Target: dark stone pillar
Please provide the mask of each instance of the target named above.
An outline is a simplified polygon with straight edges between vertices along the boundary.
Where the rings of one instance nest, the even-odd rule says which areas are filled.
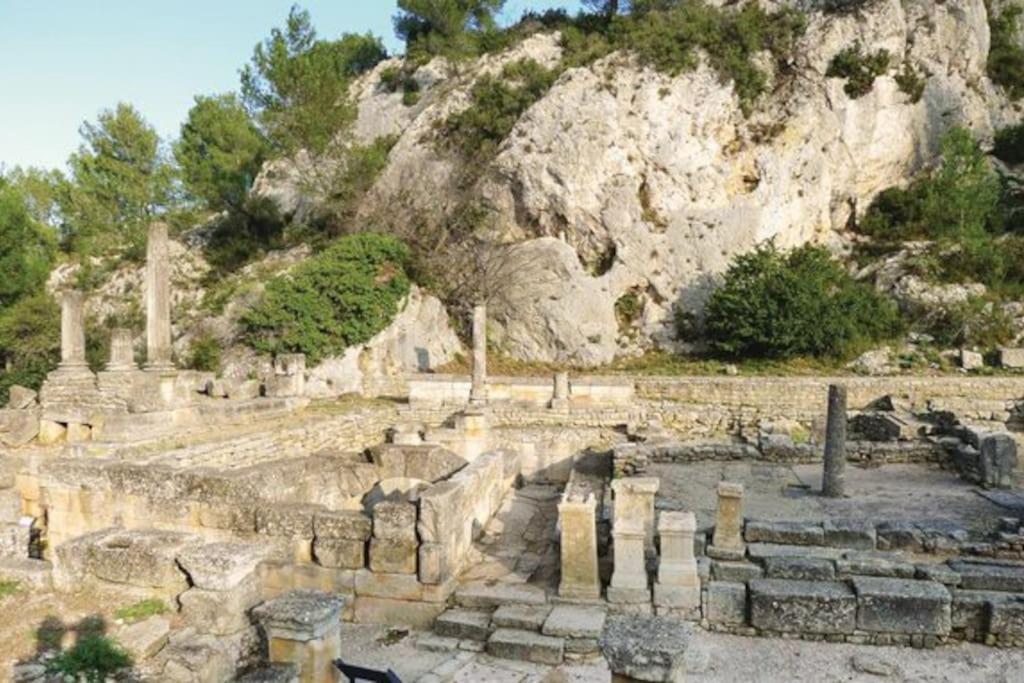
[[[824,460],[823,495],[834,498],[842,497],[844,493],[844,472],[846,460],[847,398],[846,387],[838,385],[829,385],[828,408]]]

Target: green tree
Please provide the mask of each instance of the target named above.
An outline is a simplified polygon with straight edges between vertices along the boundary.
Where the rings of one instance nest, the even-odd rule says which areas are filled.
[[[786,253],[780,252],[772,242],[751,252],[737,257],[725,274],[723,283],[713,294],[706,309],[706,331],[712,348],[721,355],[776,358],[803,356],[847,357],[870,342],[894,336],[899,329],[899,315],[893,303],[880,297],[870,286],[857,282],[821,247],[807,245]]]
[[[322,153],[338,133],[354,120],[355,108],[346,95],[352,78],[370,69],[388,56],[380,40],[370,35],[345,34],[337,41],[319,41],[307,11],[293,5],[283,29],[273,28],[270,37],[255,47],[251,61],[241,72],[242,97],[245,104],[260,123],[274,144],[289,154],[302,148],[314,153]]]
[[[925,189],[922,219],[925,225],[929,226],[930,236],[940,238],[969,238],[985,235],[994,218],[1000,197],[1001,189],[999,178],[971,132],[967,128],[957,127],[950,130],[941,140],[941,165],[931,178]]]
[[[493,30],[496,24],[495,17],[504,6],[505,0],[398,0],[399,13],[394,17],[394,25],[397,36],[406,42],[408,53],[415,55],[462,55],[471,51],[470,32],[484,32]]]
[[[162,151],[160,138],[153,127],[130,104],[120,103],[114,109],[102,111],[95,123],[86,122],[79,131],[84,143],[69,159],[70,178],[62,187],[60,201],[66,241],[71,251],[84,255],[123,250],[141,256],[145,238],[146,226],[153,217],[166,211],[173,203],[173,168]]]
[[[15,186],[0,177],[0,275],[0,310],[7,308],[23,297],[40,289],[46,280],[56,249],[56,239],[52,229],[38,221],[30,211],[28,202]]]
[[[183,180],[189,192],[204,201],[211,210],[238,209],[242,207],[252,182],[269,153],[269,144],[234,94],[198,96],[181,129],[181,135],[174,147],[174,156],[180,168]]]
[[[0,308],[0,404],[6,404],[8,388],[13,384],[19,384],[33,388],[38,388],[48,372],[55,368],[60,358],[60,310],[53,298],[43,289],[36,293],[22,298],[10,307]]]

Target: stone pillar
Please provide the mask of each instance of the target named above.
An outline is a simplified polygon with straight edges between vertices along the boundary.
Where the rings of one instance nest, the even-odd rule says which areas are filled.
[[[699,616],[701,585],[694,553],[694,538],[696,530],[696,516],[691,512],[662,512],[659,517],[658,524],[661,551],[657,579],[654,589],[654,601],[659,610],[678,611],[688,618]]]
[[[166,371],[172,369],[172,347],[170,313],[170,258],[168,237],[166,224],[157,222],[150,225],[148,234],[145,285],[147,349],[147,370],[158,371]]]
[[[306,355],[301,353],[281,354],[274,359],[274,375],[272,380],[268,382],[269,394],[278,397],[298,397],[304,395],[305,385]]]
[[[846,387],[838,385],[830,385],[828,397],[828,408],[824,457],[823,496],[837,498],[844,496],[844,472],[846,460],[847,398]]]
[[[572,600],[586,600],[599,599],[601,595],[601,585],[598,569],[598,553],[596,529],[596,500],[593,492],[587,488],[569,484],[558,507],[560,532],[561,580],[559,587],[559,597]]]
[[[61,361],[59,365],[59,370],[82,370],[87,368],[85,349],[85,333],[84,296],[80,291],[72,290],[63,293],[61,300]]]
[[[716,522],[711,546],[707,550],[707,554],[714,559],[729,560],[740,560],[744,558],[746,549],[742,534],[743,519],[742,514],[742,500],[744,489],[743,484],[723,481],[719,483],[717,491],[718,495],[718,504]]]
[[[472,341],[473,345],[472,356],[472,383],[470,397],[470,403],[476,405],[484,405],[487,399],[486,343],[486,320],[487,312],[486,305],[480,304],[474,307],[472,322]]]
[[[557,372],[554,377],[554,386],[553,399],[550,407],[554,410],[567,411],[569,408],[569,393],[570,389],[569,384],[569,376],[568,372]]]
[[[303,683],[319,683],[338,680],[332,661],[340,656],[340,616],[344,601],[343,597],[310,590],[296,590],[262,604],[253,610],[253,614],[265,630],[268,647],[268,658],[271,663],[295,663],[299,668],[299,680]]]
[[[105,371],[112,372],[120,372],[135,370],[133,339],[132,331],[124,328],[116,328],[111,332],[110,351],[110,357]]]
[[[617,526],[620,519],[628,522],[633,520],[641,524],[645,539],[645,550],[650,557],[655,555],[654,536],[654,500],[661,481],[655,477],[629,477],[614,480],[611,485],[614,493],[614,514],[613,525]]]

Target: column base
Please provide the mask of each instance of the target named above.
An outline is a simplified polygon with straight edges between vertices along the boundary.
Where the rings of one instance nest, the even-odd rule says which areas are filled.
[[[549,408],[554,411],[561,412],[570,412],[570,403],[569,399],[552,399],[549,405]]]
[[[607,590],[607,599],[610,603],[633,604],[649,604],[651,601],[651,592],[649,588],[623,587],[609,586]]]
[[[706,555],[714,559],[729,561],[739,561],[745,559],[746,551],[745,546],[738,549],[723,548],[711,545],[706,548]]]
[[[700,588],[691,586],[679,586],[655,583],[654,588],[654,604],[658,607],[663,607],[675,609],[700,609],[701,597]]]
[[[601,591],[599,585],[586,586],[582,585],[572,585],[560,584],[558,592],[558,597],[564,600],[577,601],[588,601],[599,600],[601,596]]]

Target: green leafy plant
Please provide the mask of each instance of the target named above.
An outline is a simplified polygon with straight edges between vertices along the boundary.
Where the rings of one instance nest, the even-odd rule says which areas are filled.
[[[879,50],[873,53],[865,54],[859,42],[836,54],[831,61],[826,73],[827,77],[843,78],[847,80],[843,90],[854,100],[871,92],[875,79],[883,74],[890,68],[891,56],[887,50]]]
[[[275,278],[268,283],[262,300],[242,317],[246,341],[258,351],[270,353],[303,352],[311,364],[326,356],[342,353],[348,346],[365,342],[387,325],[398,311],[399,302],[409,293],[410,284],[406,269],[410,255],[405,245],[391,237],[369,233],[363,233],[342,238],[319,254],[296,267],[291,273]]]
[[[0,600],[11,596],[17,593],[20,587],[19,581],[7,580],[0,580]]]
[[[442,55],[453,58],[472,56],[478,53],[476,38],[480,35],[493,32],[496,26],[495,18],[502,8],[506,0],[398,0],[399,13],[394,17],[394,24],[397,35],[406,42],[407,54],[415,61],[424,61],[433,55]]]
[[[343,163],[336,169],[307,179],[306,185],[323,198],[321,219],[329,236],[336,236],[352,229],[361,202],[386,166],[390,152],[397,141],[397,136],[381,136],[368,145],[356,145],[347,150]]]
[[[200,334],[192,339],[189,346],[185,364],[187,368],[199,371],[219,373],[221,369],[221,358],[223,351],[220,341],[211,335],[207,334]]]
[[[713,294],[706,308],[706,333],[712,349],[725,357],[789,358],[804,356],[846,358],[871,343],[894,336],[900,329],[899,316],[893,303],[881,297],[868,285],[856,282],[823,248],[807,245],[784,254],[770,242],[747,254],[736,257],[727,271],[722,284]]]
[[[1016,4],[1008,3],[1000,12],[988,3],[991,41],[986,70],[992,82],[1001,87],[1012,100],[1019,100],[1024,94],[1024,50],[1019,41],[1019,19],[1024,12],[1024,8]]]
[[[908,96],[910,102],[915,103],[919,102],[923,95],[927,84],[926,78],[921,76],[910,61],[904,61],[902,69],[894,78],[900,90]]]
[[[997,302],[993,302],[978,298],[974,298],[962,304],[943,307],[929,312],[915,323],[915,327],[935,338],[936,343],[944,347],[975,346],[986,349],[992,349],[1014,338],[1014,325],[1012,319]]]
[[[72,648],[59,654],[47,664],[51,672],[72,677],[73,680],[83,680],[89,683],[102,683],[110,676],[130,667],[132,663],[131,657],[120,646],[110,639],[101,635],[90,634],[81,636]]]
[[[167,605],[162,599],[146,599],[127,606],[119,608],[115,613],[116,618],[130,623],[143,620],[149,617],[166,613],[169,610]]]

